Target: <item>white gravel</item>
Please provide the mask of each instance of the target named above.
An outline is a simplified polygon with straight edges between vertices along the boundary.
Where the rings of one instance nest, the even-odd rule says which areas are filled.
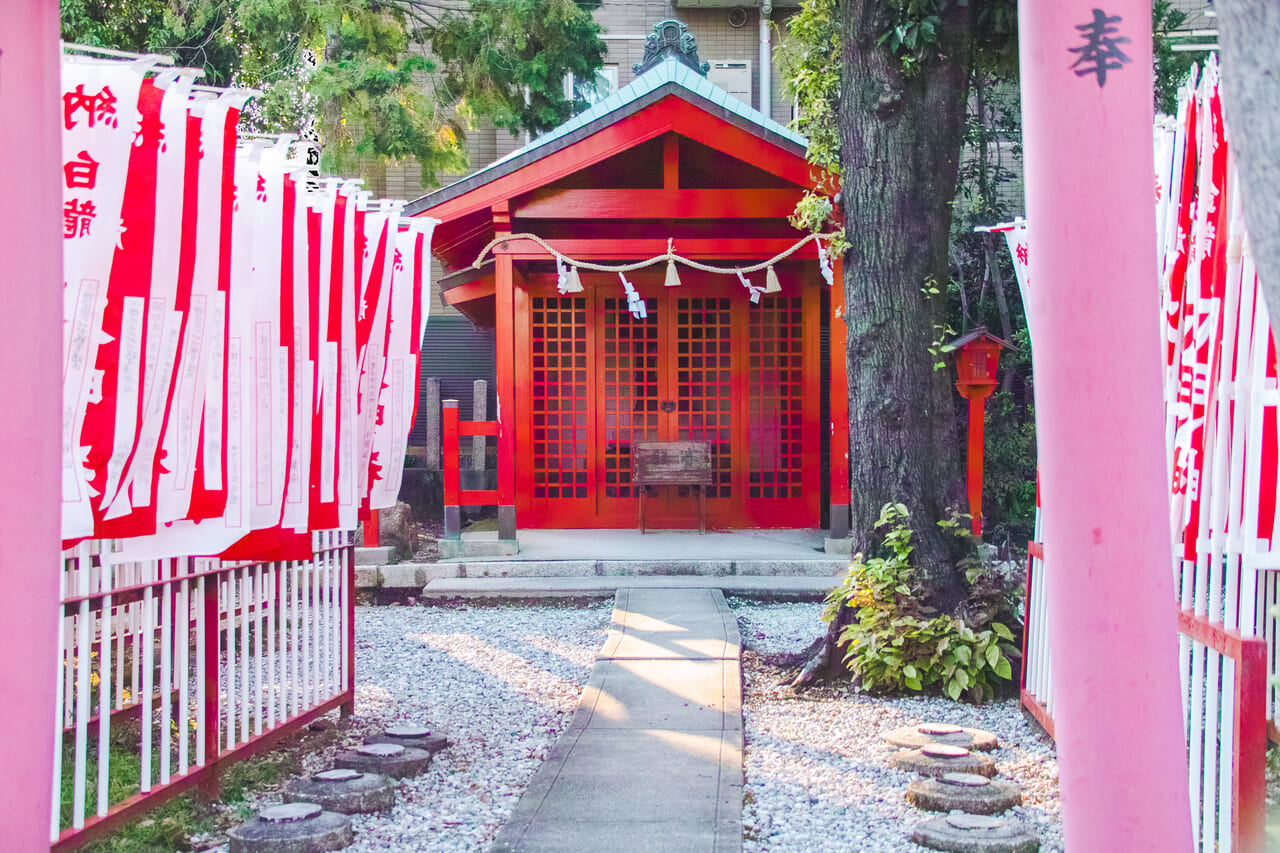
[[[1002,747],[993,753],[1001,776],[1021,786],[1025,803],[1012,813],[1035,828],[1045,853],[1062,852],[1056,761],[1052,742],[1024,717],[1013,699],[977,706],[935,698],[874,698],[854,693],[846,686],[810,688],[798,697],[781,684],[783,672],[760,661],[761,653],[800,652],[825,631],[819,604],[763,605],[732,601],[744,642],[744,718],[745,734],[744,853],[818,853],[822,851],[922,851],[906,837],[917,823],[935,815],[909,806],[903,794],[913,775],[888,768],[888,758],[895,750],[881,739],[890,729],[927,722],[942,722],[994,731]]]
[[[583,607],[507,607],[456,609],[433,607],[356,607],[356,718],[343,746],[306,758],[307,773],[330,767],[334,752],[360,744],[364,736],[399,722],[416,722],[447,734],[453,745],[434,757],[426,774],[398,782],[396,806],[384,814],[352,816],[356,841],[348,850],[358,853],[397,851],[483,851],[489,846],[553,744],[571,718],[607,630],[611,601]],[[260,808],[271,804],[271,795],[250,805]]]

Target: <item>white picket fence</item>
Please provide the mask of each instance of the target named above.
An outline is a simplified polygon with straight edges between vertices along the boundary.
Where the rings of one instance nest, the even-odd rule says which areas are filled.
[[[353,696],[354,547],[349,531],[313,533],[313,556],[307,561],[237,563],[201,558],[116,562],[110,543],[87,542],[64,554],[55,737],[51,839],[54,851],[78,848],[176,793],[196,785],[212,788],[222,766],[265,748],[317,716],[340,706],[349,711]],[[114,805],[108,799],[114,762],[137,762],[122,775],[140,778],[138,793]],[[102,747],[121,737],[137,740],[136,754]],[[70,780],[71,802],[63,803],[64,778]]]

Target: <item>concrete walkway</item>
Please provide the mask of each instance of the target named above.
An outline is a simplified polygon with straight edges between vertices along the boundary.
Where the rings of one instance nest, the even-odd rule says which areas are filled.
[[[734,617],[718,589],[623,589],[617,591],[613,622],[572,721],[536,775],[491,849],[492,853],[541,853],[598,850],[620,853],[736,853],[742,848],[742,746],[740,638]]]

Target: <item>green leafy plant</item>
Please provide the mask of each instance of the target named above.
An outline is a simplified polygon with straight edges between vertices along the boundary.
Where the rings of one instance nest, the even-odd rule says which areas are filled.
[[[955,701],[964,696],[978,703],[994,699],[997,685],[1012,678],[1011,659],[1020,656],[1013,631],[1000,618],[1017,620],[1017,592],[992,569],[974,556],[961,559],[970,593],[953,614],[944,614],[922,604],[928,592],[918,583],[911,560],[913,535],[906,506],[899,503],[885,504],[875,527],[883,532],[876,556],[855,555],[845,580],[828,596],[824,618],[829,622],[846,606],[855,614],[839,636],[846,666],[855,674],[864,690],[881,692],[938,690]],[[963,516],[954,513],[938,524],[963,542],[971,538]]]

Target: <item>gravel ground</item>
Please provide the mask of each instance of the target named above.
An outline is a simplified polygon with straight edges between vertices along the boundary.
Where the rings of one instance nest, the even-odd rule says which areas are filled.
[[[544,607],[450,609],[437,607],[356,607],[358,684],[355,723],[342,744],[306,759],[307,773],[329,768],[335,752],[362,743],[363,736],[399,722],[417,722],[449,735],[453,745],[434,757],[426,774],[398,783],[396,807],[383,814],[353,816],[356,844],[346,849],[360,853],[396,851],[483,851],[489,846],[557,737],[568,724],[607,630],[611,602],[580,608]],[[256,808],[278,803],[278,792],[250,804]]]
[[[884,731],[925,722],[943,722],[995,731],[1003,744],[994,754],[1001,776],[1023,787],[1024,804],[1013,813],[1034,827],[1046,853],[1063,851],[1059,810],[1056,760],[1052,742],[1023,715],[1014,699],[977,706],[934,698],[880,699],[854,693],[846,686],[812,688],[797,696],[783,685],[785,672],[763,662],[762,655],[801,651],[824,632],[820,604],[755,604],[733,601],[744,643],[744,716],[745,734],[744,853],[817,853],[821,851],[921,851],[905,837],[918,822],[934,815],[908,805],[903,794],[913,775],[888,768],[888,758],[895,750],[881,739]]]
[[[433,607],[357,607],[357,691],[355,723],[334,746],[305,757],[306,772],[328,768],[336,751],[359,744],[365,735],[398,722],[420,722],[450,735],[454,746],[436,756],[426,774],[399,782],[396,806],[386,814],[354,817],[357,853],[427,851],[483,851],[488,847],[571,716],[608,628],[610,601],[583,608],[515,607],[456,609]],[[913,776],[887,767],[893,748],[882,742],[883,731],[936,720],[995,731],[1003,745],[994,755],[1003,776],[1023,786],[1025,802],[1015,813],[1035,827],[1047,853],[1062,851],[1053,744],[1009,700],[980,707],[933,698],[872,699],[841,686],[813,688],[798,696],[781,686],[786,674],[761,656],[800,652],[823,632],[820,604],[759,604],[731,600],[744,641],[745,733],[744,853],[820,853],[824,851],[921,851],[905,838],[914,824],[931,815],[908,806],[902,794]],[[278,792],[267,790],[250,804],[254,809],[278,802]]]

